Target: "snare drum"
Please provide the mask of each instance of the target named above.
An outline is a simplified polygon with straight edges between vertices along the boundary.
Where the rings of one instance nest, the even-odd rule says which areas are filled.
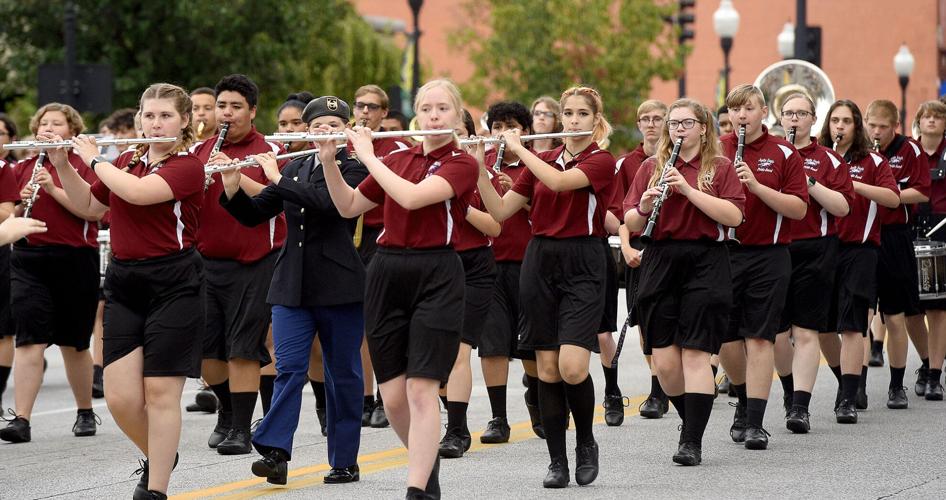
[[[104,285],[105,276],[109,261],[112,255],[110,240],[110,231],[107,229],[99,229],[97,239],[99,246],[100,276],[100,287]]]
[[[627,267],[621,248],[620,241],[620,237],[616,235],[609,235],[608,241],[614,263],[615,263],[619,288],[622,288],[626,286],[625,281],[625,270]]]
[[[917,273],[919,288],[919,296],[920,300],[946,299],[946,243],[927,240],[919,240],[914,242],[914,247],[917,263]]]

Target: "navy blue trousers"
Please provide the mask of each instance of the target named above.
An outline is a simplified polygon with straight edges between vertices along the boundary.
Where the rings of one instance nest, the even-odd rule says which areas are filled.
[[[314,307],[288,307],[276,305],[272,307],[272,318],[277,376],[275,380],[271,408],[253,435],[253,444],[259,452],[264,454],[274,448],[280,449],[291,457],[293,437],[298,425],[303,390],[308,383],[308,371],[310,352],[316,333],[321,343],[325,376],[326,403],[326,429],[328,436],[328,462],[333,467],[347,467],[356,464],[360,441],[363,400],[363,376],[360,353],[364,329],[363,303],[354,303],[336,306]]]

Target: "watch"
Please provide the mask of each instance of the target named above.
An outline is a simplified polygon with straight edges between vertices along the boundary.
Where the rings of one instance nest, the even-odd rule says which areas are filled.
[[[90,163],[90,168],[94,171],[96,164],[100,162],[107,163],[108,163],[108,160],[103,156],[100,155],[93,158]]]
[[[817,183],[816,179],[813,177],[809,176],[807,182],[809,187],[812,187],[816,185]]]

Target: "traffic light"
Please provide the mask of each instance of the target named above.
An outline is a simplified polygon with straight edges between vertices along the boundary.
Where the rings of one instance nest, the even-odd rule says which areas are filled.
[[[813,26],[807,25],[797,30],[796,37],[795,54],[795,58],[807,61],[815,65],[820,67],[821,61],[822,30],[820,26]]]
[[[678,0],[678,5],[679,9],[675,19],[679,29],[679,33],[678,40],[681,45],[694,38],[694,32],[691,28],[695,20],[694,8],[696,0]]]

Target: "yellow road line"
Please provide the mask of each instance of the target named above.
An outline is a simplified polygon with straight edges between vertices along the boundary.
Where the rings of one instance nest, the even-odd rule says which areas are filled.
[[[255,498],[322,485],[323,473],[330,470],[330,464],[324,463],[290,470],[288,475],[290,480],[286,486],[278,486],[267,483],[263,477],[227,483],[217,486],[193,491],[169,497],[173,500],[192,500],[210,498],[231,500]],[[407,465],[407,450],[403,446],[382,451],[358,456],[358,460],[361,476],[368,475],[390,469]],[[499,448],[506,445],[531,439],[538,439],[533,432],[529,421],[515,423],[510,426],[511,431],[509,443],[499,444],[483,444],[479,442],[480,432],[472,433],[473,444],[467,454]],[[646,399],[646,395],[629,398],[629,404],[625,411],[625,417],[639,415],[639,404]],[[604,423],[603,410],[600,406],[596,408],[595,425]]]

